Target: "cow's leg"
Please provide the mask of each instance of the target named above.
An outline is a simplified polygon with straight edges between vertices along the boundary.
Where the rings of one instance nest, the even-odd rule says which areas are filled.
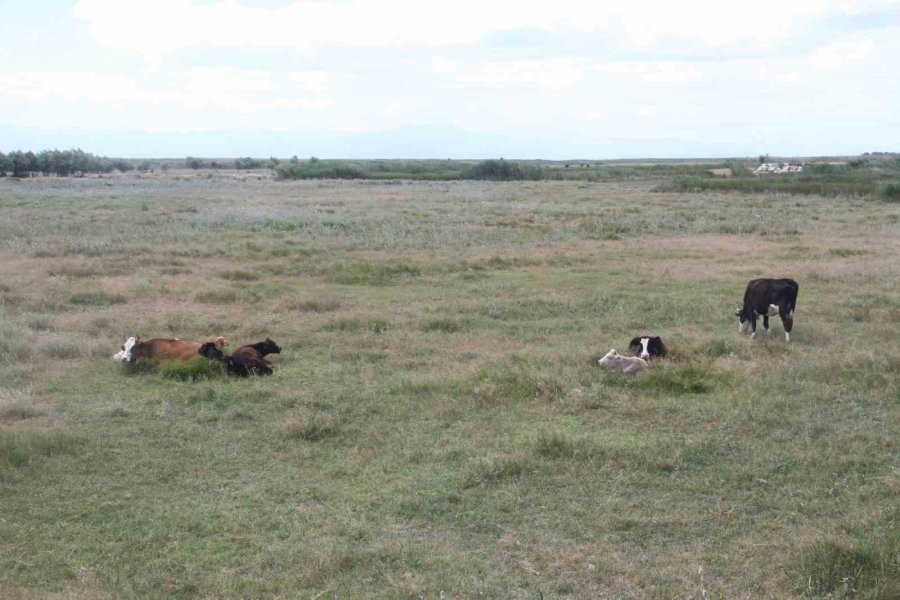
[[[752,332],[751,334],[751,338],[754,338],[756,334],[757,316],[757,315],[754,311],[751,315],[750,319],[750,323]]]
[[[768,313],[764,314],[763,315],[763,327],[767,334],[771,334],[772,332],[769,327],[769,317]]]
[[[786,342],[790,342],[790,334],[792,330],[793,324],[793,310],[788,311],[787,307],[779,308],[779,315],[784,327],[785,332],[785,336]]]

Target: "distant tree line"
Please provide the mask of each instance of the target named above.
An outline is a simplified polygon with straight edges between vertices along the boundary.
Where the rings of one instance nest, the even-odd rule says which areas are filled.
[[[279,163],[279,159],[272,157],[267,160],[257,159],[250,157],[243,157],[237,158],[231,163],[215,160],[208,161],[196,157],[188,156],[185,160],[185,167],[192,169],[199,169],[203,168],[214,169],[222,169],[233,168],[239,170],[246,170],[266,168],[274,169]]]
[[[0,178],[9,174],[14,177],[30,177],[38,175],[48,176],[52,175],[61,176],[81,176],[92,173],[110,173],[116,170],[126,172],[135,168],[130,161],[123,159],[118,159],[99,156],[77,149],[70,150],[46,150],[36,153],[29,151],[25,152],[18,150],[5,154],[0,151]]]

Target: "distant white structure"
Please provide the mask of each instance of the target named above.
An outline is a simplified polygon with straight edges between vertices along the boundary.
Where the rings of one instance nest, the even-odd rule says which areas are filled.
[[[754,171],[754,175],[761,175],[803,172],[803,164],[799,163],[761,163]]]

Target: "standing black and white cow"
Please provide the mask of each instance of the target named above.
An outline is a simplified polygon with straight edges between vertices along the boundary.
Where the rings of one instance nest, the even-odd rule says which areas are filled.
[[[740,322],[739,331],[745,333],[749,324],[752,329],[751,337],[755,336],[757,318],[762,314],[764,329],[770,334],[768,320],[770,315],[774,316],[776,309],[784,327],[786,341],[790,342],[790,335],[793,325],[793,319],[799,287],[795,280],[789,279],[754,279],[749,282],[744,295],[743,307],[736,312]]]

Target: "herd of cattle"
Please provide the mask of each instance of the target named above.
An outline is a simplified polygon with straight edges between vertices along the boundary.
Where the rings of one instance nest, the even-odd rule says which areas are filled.
[[[794,279],[754,279],[749,282],[746,288],[742,306],[735,313],[739,321],[739,333],[745,333],[748,329],[752,329],[751,337],[755,336],[758,317],[763,316],[763,327],[767,333],[771,333],[769,326],[769,317],[779,316],[784,327],[786,341],[790,343],[790,335],[793,328],[793,319],[799,287]],[[617,369],[625,373],[635,373],[647,366],[650,358],[661,358],[666,356],[668,350],[660,337],[644,335],[633,338],[629,344],[629,349],[634,356],[627,356],[619,353],[616,349],[612,349],[598,361],[599,365]]]
[[[281,352],[280,347],[271,339],[242,346],[229,355],[222,352],[227,343],[222,337],[206,343],[163,338],[142,341],[137,337],[131,337],[124,341],[120,351],[113,356],[114,360],[129,363],[144,358],[160,362],[176,360],[185,361],[200,356],[223,363],[228,373],[243,377],[254,375],[272,375],[274,365],[264,357]],[[740,334],[752,329],[751,337],[755,336],[758,317],[763,316],[763,328],[770,334],[769,317],[779,316],[784,327],[786,341],[789,343],[799,286],[793,279],[754,279],[749,282],[745,291],[742,307],[736,311]],[[650,358],[664,358],[667,354],[667,348],[659,336],[644,335],[633,338],[629,344],[629,349],[633,356],[622,355],[616,349],[612,349],[598,361],[599,365],[615,368],[625,373],[635,373],[646,367]]]

